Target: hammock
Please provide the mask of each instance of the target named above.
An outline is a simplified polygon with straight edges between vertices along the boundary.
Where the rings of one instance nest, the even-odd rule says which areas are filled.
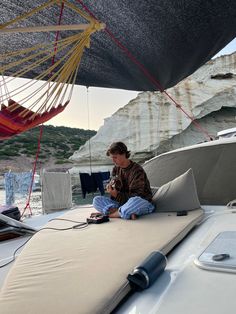
[[[10,137],[30,129],[49,120],[61,112],[62,112],[69,102],[68,100],[64,105],[60,104],[56,107],[52,107],[50,110],[43,113],[42,114],[36,113],[18,104],[10,99],[8,107],[4,106],[0,112],[0,140],[6,139]],[[18,108],[12,111],[11,112],[11,108],[15,106],[16,104]],[[23,118],[20,114],[24,111],[25,115]]]
[[[2,78],[0,81],[0,102],[1,106],[0,115],[0,140],[5,139],[34,127],[47,121],[63,111],[70,101],[78,70],[79,65],[85,48],[89,48],[91,34],[105,27],[100,23],[67,1],[52,0],[4,24],[0,25],[0,28],[6,32],[16,32],[18,37],[21,33],[40,32],[46,32],[49,36],[51,31],[57,31],[57,35],[56,40],[50,42],[50,36],[47,37],[48,40],[34,46],[25,48],[15,51],[6,52],[0,56],[1,60],[0,71]],[[68,10],[73,10],[89,23],[77,25],[56,25],[25,28],[21,27],[15,28],[7,26],[26,20],[35,14],[50,7],[61,5],[61,15],[65,5]],[[73,30],[65,33],[71,35],[58,40],[59,33],[69,29]],[[35,74],[40,67],[45,70],[36,75]],[[21,77],[31,77],[31,80],[18,79]],[[57,60],[55,62],[55,56],[57,56]],[[3,75],[7,72],[8,76]]]

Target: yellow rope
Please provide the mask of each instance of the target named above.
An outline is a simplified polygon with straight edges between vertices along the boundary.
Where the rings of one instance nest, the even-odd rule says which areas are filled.
[[[71,79],[72,78],[69,79],[75,71],[78,66],[81,59],[83,50],[84,50],[84,46],[88,46],[89,41],[89,37],[88,37],[84,39],[83,45],[78,44],[76,48],[72,51],[70,51],[71,56],[67,63],[64,64],[58,72],[54,74],[54,76],[49,80],[52,81],[57,75],[58,77],[56,85],[55,84],[50,87],[51,91],[41,107],[37,110],[37,113],[41,113],[44,108],[49,101],[49,100],[56,92],[56,95],[49,105],[46,106],[48,110],[55,105],[56,100],[58,99],[62,90],[61,86],[59,89],[59,84],[66,82],[70,85],[71,81],[73,84],[76,78],[74,76],[73,83]],[[48,95],[48,90],[41,95],[42,96],[38,99],[37,104],[47,93]],[[30,109],[35,106],[36,102],[30,107]],[[49,68],[48,73],[50,70]]]
[[[20,58],[20,60],[14,61],[7,65],[2,65],[0,69],[5,72],[6,71],[10,69],[25,63],[28,61],[32,60],[41,55],[48,53],[44,59],[39,59],[38,63],[36,62],[29,67],[30,68],[25,69],[24,68],[22,72],[19,72],[19,75],[17,73],[14,73],[14,76],[20,76],[20,75],[24,74],[35,67],[35,64],[40,64],[51,58],[54,55],[53,46],[52,44],[48,45],[45,46],[41,45],[41,49],[40,51],[33,54],[32,52],[38,48],[38,45],[34,50],[32,49],[30,50],[31,54],[29,56]],[[59,52],[64,49],[70,44],[77,41],[81,35],[80,33],[79,35],[75,36],[70,36],[73,38],[67,38],[67,41],[64,41],[57,51]],[[17,51],[19,56],[25,54],[25,49]],[[45,50],[42,49],[45,48]]]
[[[57,92],[58,87],[59,89],[59,84],[63,82],[66,82],[70,83],[70,81],[68,81],[68,77],[72,76],[71,75],[71,73],[73,73],[75,69],[79,64],[78,60],[76,63],[76,59],[81,60],[82,53],[83,49],[79,44],[74,52],[70,57],[67,63],[65,63],[60,72],[58,76],[56,85],[54,86],[52,90],[49,94],[49,98],[54,94],[56,94],[55,98],[56,96],[60,94],[60,88]],[[49,108],[52,107],[54,102],[52,101],[49,106]],[[44,96],[43,94],[42,97]]]
[[[63,3],[69,9],[74,11],[89,22],[88,28],[81,32],[63,39],[57,41],[57,47],[56,54],[62,55],[58,60],[46,68],[42,73],[38,74],[31,80],[23,84],[19,88],[18,86],[11,91],[11,97],[14,97],[27,90],[29,94],[11,106],[10,110],[13,111],[27,102],[32,101],[32,104],[28,104],[27,108],[21,112],[20,116],[24,117],[37,106],[37,108],[30,118],[33,120],[37,114],[47,111],[54,107],[58,104],[62,104],[66,97],[70,100],[84,49],[90,47],[90,38],[93,33],[104,28],[103,24],[97,21],[71,3],[66,0],[50,0],[42,5],[4,24],[0,25],[0,29],[5,28],[21,21],[53,5],[61,5]],[[13,82],[15,78],[27,76],[27,73],[37,72],[37,68],[44,66],[56,55],[54,49],[56,43],[41,43],[32,47],[24,48],[20,50],[7,53],[0,55],[2,63],[0,67],[0,73],[10,73],[11,77],[6,80],[8,84]],[[47,80],[38,87],[37,82],[43,80]],[[0,83],[1,90],[5,82]],[[5,94],[5,101],[10,97]],[[28,91],[35,86],[35,90]],[[13,59],[20,56],[17,60]],[[8,63],[6,62],[12,60]]]
[[[58,66],[61,61],[61,64],[66,57],[65,55],[64,58],[60,59],[52,66],[46,71],[46,73],[44,72],[33,79],[37,80],[40,80],[44,78],[47,75],[54,70],[54,68]],[[26,87],[28,84],[28,87],[33,85],[36,83],[34,82],[28,81],[27,83],[22,86],[16,88],[14,91],[18,91],[18,92],[14,94],[14,96],[18,94],[22,91],[24,90],[23,87],[28,88]],[[38,66],[42,63],[43,63],[53,55],[53,53],[52,52],[51,53],[48,57],[41,59],[36,63],[33,64],[35,65],[29,68],[32,69]],[[29,69],[26,68],[26,69],[11,74],[14,75],[15,77],[19,76],[23,76],[26,72],[27,73]],[[14,80],[16,78],[10,78],[9,80],[8,78],[8,83]],[[55,78],[55,74],[51,79],[51,80]],[[53,50],[50,49],[51,52],[52,51]],[[3,84],[5,83],[4,81]],[[21,91],[19,91],[20,90],[21,88]]]
[[[26,54],[38,49],[43,48],[49,47],[47,48],[50,49],[51,49],[54,44],[54,41],[53,43],[45,44],[41,43],[32,47],[25,48],[20,50],[8,52],[9,53],[0,54],[1,61],[7,58],[11,57],[11,58],[19,55],[20,54]],[[73,41],[73,36],[75,39],[79,37],[77,36],[82,34],[75,34],[77,35],[72,35],[68,37],[57,41],[58,44],[61,45],[69,41]]]
[[[103,28],[102,24],[98,22],[92,17],[84,12],[74,5],[65,0],[51,0],[45,3],[40,6],[33,9],[29,12],[27,12],[3,24],[0,24],[0,29],[3,29],[10,25],[17,23],[20,21],[30,17],[35,14],[55,4],[60,5],[60,7],[63,2],[64,4],[64,5],[70,8],[88,21],[97,24],[97,30],[99,30]]]
[[[24,75],[28,72],[35,68],[46,61],[51,58],[54,54],[55,53],[50,50],[51,47],[45,51],[41,51],[35,54],[31,54],[31,55],[24,58],[21,58],[19,61],[13,62],[9,65],[7,65],[0,67],[0,71],[4,72],[9,69],[18,65],[22,64],[35,58],[43,54],[48,51],[52,52],[45,57],[38,60],[40,61],[35,62],[30,66],[29,66],[25,69],[18,71],[14,73],[13,71],[12,75],[15,77],[19,77]],[[76,36],[72,35],[70,40],[64,41],[64,46],[60,46],[59,45],[58,52],[62,51],[65,47],[77,40],[77,41],[81,39],[81,34],[80,34]],[[37,77],[34,79],[40,79],[44,76],[48,74],[51,70],[53,70],[51,67],[48,71],[44,72],[44,74]],[[89,46],[88,41],[87,40],[86,46],[88,47]],[[54,68],[59,65],[55,64]],[[94,31],[92,28],[90,32]],[[62,59],[65,59],[66,55],[65,57]],[[25,50],[22,51],[25,52]],[[29,51],[32,52],[32,50]]]
[[[84,18],[88,21],[91,22],[96,22],[94,23],[98,22],[92,17],[83,11],[81,10],[76,6],[66,0],[64,0],[64,5],[68,7],[79,14],[80,16]],[[61,5],[61,1],[59,0],[58,1],[58,5]]]
[[[14,72],[11,74],[15,76],[13,77],[19,77],[24,75],[31,70],[42,64],[53,56],[54,52],[53,53],[51,48],[50,50],[50,54],[45,57],[40,59],[31,66],[22,70],[15,72]],[[74,49],[72,48],[71,50],[60,59],[53,64],[55,65],[52,65],[45,71],[33,79],[37,80],[41,80],[48,75],[61,63],[65,60],[70,53],[73,53]],[[56,74],[55,74],[48,80],[51,81],[56,77]],[[38,54],[34,55],[32,55],[32,59],[34,59],[36,55],[40,55]],[[64,47],[60,48],[57,50],[59,51],[63,50]],[[12,79],[7,82],[10,82],[16,78],[12,78]],[[3,66],[2,70],[7,68]],[[26,57],[25,60],[28,60]],[[74,41],[76,38],[73,39],[73,40]],[[16,90],[19,89],[18,87]],[[27,83],[28,84],[31,82]]]
[[[29,17],[50,6],[58,2],[58,0],[50,0],[42,5],[33,9],[29,12],[26,13],[19,16],[14,19],[10,20],[10,21],[0,25],[0,29],[6,28],[8,26],[18,22]]]

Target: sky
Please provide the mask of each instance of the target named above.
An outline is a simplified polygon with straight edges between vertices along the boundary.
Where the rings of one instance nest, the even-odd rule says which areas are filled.
[[[87,91],[87,88],[83,86],[75,86],[72,98],[69,104],[65,110],[57,116],[52,119],[48,122],[46,124],[57,126],[64,126],[85,129],[98,130],[104,123],[104,119],[110,117],[114,113],[120,108],[124,106],[131,100],[137,97],[138,92],[134,91],[130,91],[114,89],[100,88],[90,87]],[[236,38],[228,44],[225,48],[218,53],[215,57],[226,54],[229,54],[236,51]]]

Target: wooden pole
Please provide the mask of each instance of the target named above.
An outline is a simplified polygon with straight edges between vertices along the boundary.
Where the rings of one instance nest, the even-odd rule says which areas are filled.
[[[87,29],[90,25],[91,24],[73,24],[69,25],[55,25],[41,26],[29,27],[9,28],[2,28],[2,30],[0,25],[0,33],[18,33],[37,32],[44,32],[57,31],[61,31],[66,30],[64,31],[71,30],[83,30]],[[103,29],[105,28],[105,24],[101,23],[101,29]]]

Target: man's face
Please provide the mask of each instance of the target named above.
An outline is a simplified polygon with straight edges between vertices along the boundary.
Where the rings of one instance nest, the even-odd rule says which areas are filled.
[[[122,166],[124,165],[124,161],[125,163],[127,159],[125,154],[110,154],[109,156],[112,160],[115,165],[123,167]]]

